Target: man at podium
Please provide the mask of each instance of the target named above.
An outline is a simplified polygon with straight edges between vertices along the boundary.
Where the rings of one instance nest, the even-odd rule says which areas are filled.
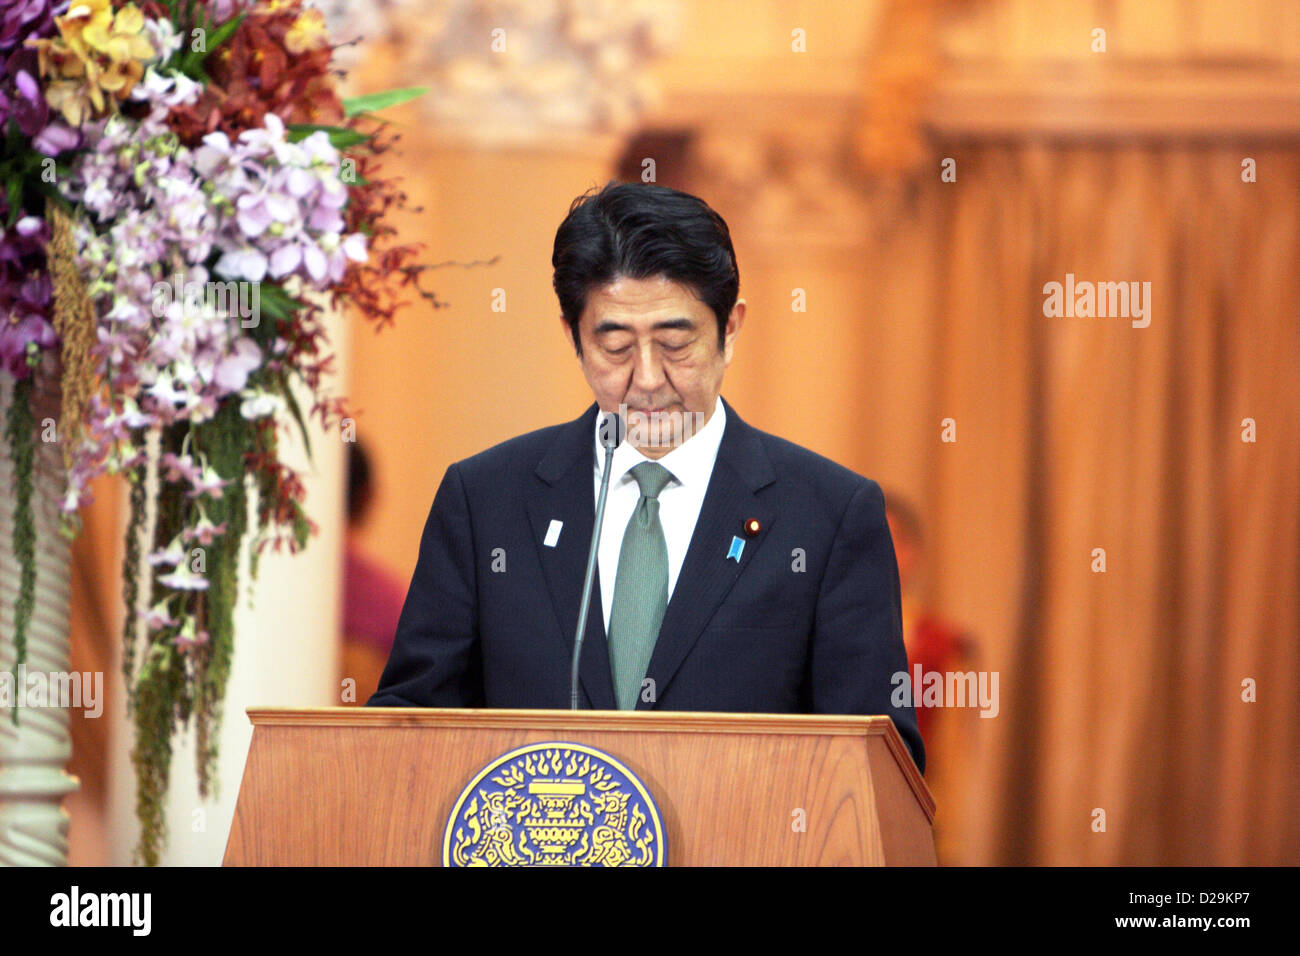
[[[747,424],[719,394],[746,312],[727,223],[700,199],[665,186],[612,183],[577,199],[557,231],[552,260],[563,333],[573,346],[596,401],[576,420],[522,435],[449,466],[435,495],[388,661],[370,706],[564,708],[576,688],[579,706],[601,709],[888,715],[923,772],[925,754],[912,707],[892,705],[893,675],[906,673],[897,566],[879,485],[823,457]],[[575,688],[570,672],[591,548],[596,556]],[[608,447],[613,450],[600,535],[593,541]],[[626,437],[609,439],[604,413],[620,412]]]

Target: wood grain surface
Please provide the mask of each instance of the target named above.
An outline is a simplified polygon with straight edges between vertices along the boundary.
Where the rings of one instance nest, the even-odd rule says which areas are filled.
[[[669,865],[934,865],[933,800],[891,721],[885,717],[644,712],[381,708],[249,708],[254,731],[225,857],[225,865],[440,865],[444,827],[457,797],[476,773],[495,758],[525,744],[550,740],[585,744],[613,756],[639,778],[655,800],[665,826]]]

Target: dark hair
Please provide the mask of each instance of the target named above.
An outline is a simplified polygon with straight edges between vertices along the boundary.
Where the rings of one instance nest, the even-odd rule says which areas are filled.
[[[355,523],[363,518],[372,494],[370,457],[361,442],[358,440],[348,443],[346,503],[348,520]]]
[[[716,315],[720,350],[724,344],[727,319],[736,302],[739,289],[738,269],[727,223],[701,199],[678,190],[651,184],[610,181],[598,193],[591,191],[575,199],[557,231],[553,250],[553,285],[577,352],[581,354],[578,326],[590,290],[623,277],[637,280],[662,276],[687,286]]]

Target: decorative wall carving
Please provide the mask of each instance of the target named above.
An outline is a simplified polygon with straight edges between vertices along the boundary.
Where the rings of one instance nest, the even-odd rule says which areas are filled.
[[[421,101],[429,117],[450,135],[486,148],[541,145],[570,135],[625,134],[634,128],[643,110],[656,100],[656,85],[644,67],[654,58],[670,51],[679,28],[680,6],[676,0],[409,0],[395,13],[403,70],[414,84],[433,86],[433,92]]]

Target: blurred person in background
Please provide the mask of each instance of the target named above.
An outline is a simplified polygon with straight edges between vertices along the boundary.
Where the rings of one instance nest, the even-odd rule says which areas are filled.
[[[920,593],[925,571],[925,555],[922,523],[916,509],[898,493],[886,493],[886,515],[899,569],[904,640],[910,672],[920,665],[922,673],[968,671],[977,665],[977,645],[973,636],[957,623],[947,619],[924,603]],[[936,850],[940,864],[958,862],[964,842],[961,832],[961,810],[974,740],[975,721],[979,719],[977,708],[938,708],[921,706],[915,712],[927,755],[926,781],[937,803],[935,826]]]
[[[392,646],[405,592],[401,581],[379,562],[362,551],[358,539],[374,496],[371,460],[360,441],[348,442],[347,503],[347,522],[345,534],[343,586],[343,639],[340,682],[350,678],[356,681],[351,694],[345,694],[344,704],[362,704],[375,691]]]

